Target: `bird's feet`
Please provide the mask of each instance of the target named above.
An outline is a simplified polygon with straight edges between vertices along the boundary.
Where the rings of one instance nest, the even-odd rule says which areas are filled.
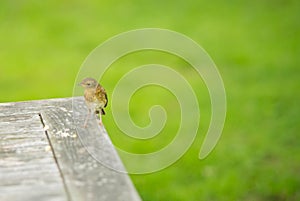
[[[87,128],[87,124],[85,124],[84,123],[83,128]]]

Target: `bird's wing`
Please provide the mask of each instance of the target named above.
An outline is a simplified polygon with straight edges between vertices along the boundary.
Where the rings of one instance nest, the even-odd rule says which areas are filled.
[[[96,92],[95,93],[98,100],[100,102],[104,103],[104,107],[106,107],[108,102],[107,95],[105,89],[101,86],[100,86],[96,88]]]
[[[106,102],[104,106],[105,107],[106,107],[108,103],[108,99],[106,91],[104,95],[105,95]]]

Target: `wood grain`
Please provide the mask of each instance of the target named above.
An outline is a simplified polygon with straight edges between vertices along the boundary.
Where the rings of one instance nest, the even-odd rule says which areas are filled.
[[[36,101],[11,103],[0,104],[0,200],[64,200],[81,201],[98,200],[121,201],[126,200],[135,201],[141,200],[132,183],[128,175],[113,170],[113,168],[126,171],[114,148],[104,127],[100,127],[95,120],[89,121],[88,128],[82,127],[87,109],[81,96],[76,98],[56,99]]]
[[[0,117],[0,200],[6,201],[17,200],[67,200],[66,194],[63,187],[61,178],[52,154],[47,148],[49,144],[44,131],[42,124],[38,115],[26,114],[22,114],[14,115],[12,107],[10,115]]]

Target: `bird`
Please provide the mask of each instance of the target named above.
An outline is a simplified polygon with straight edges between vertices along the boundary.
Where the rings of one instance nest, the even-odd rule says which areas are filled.
[[[85,129],[87,126],[88,120],[90,115],[94,113],[95,114],[97,115],[100,121],[99,120],[99,125],[103,127],[102,119],[102,115],[106,115],[105,114],[104,108],[108,105],[108,99],[106,91],[103,86],[98,83],[94,78],[88,77],[84,79],[78,84],[84,88],[84,96],[85,102],[88,108],[88,114],[85,120],[84,125]]]

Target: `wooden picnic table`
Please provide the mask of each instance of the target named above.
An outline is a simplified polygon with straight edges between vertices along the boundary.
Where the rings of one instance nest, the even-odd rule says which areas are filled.
[[[23,102],[3,103],[0,104],[0,201],[28,200],[47,201],[51,200],[56,201],[66,200],[75,201],[103,200],[116,201],[131,201],[140,200],[140,198],[127,174],[116,171],[111,168],[107,167],[97,160],[91,155],[83,144],[79,136],[92,136],[92,139],[88,139],[93,147],[100,149],[99,153],[104,155],[103,160],[109,164],[114,164],[125,171],[123,165],[116,152],[104,127],[100,127],[95,120],[90,121],[87,128],[83,128],[83,123],[87,110],[82,97],[55,99]],[[74,121],[73,109],[75,103],[77,112],[84,114],[82,117]]]

